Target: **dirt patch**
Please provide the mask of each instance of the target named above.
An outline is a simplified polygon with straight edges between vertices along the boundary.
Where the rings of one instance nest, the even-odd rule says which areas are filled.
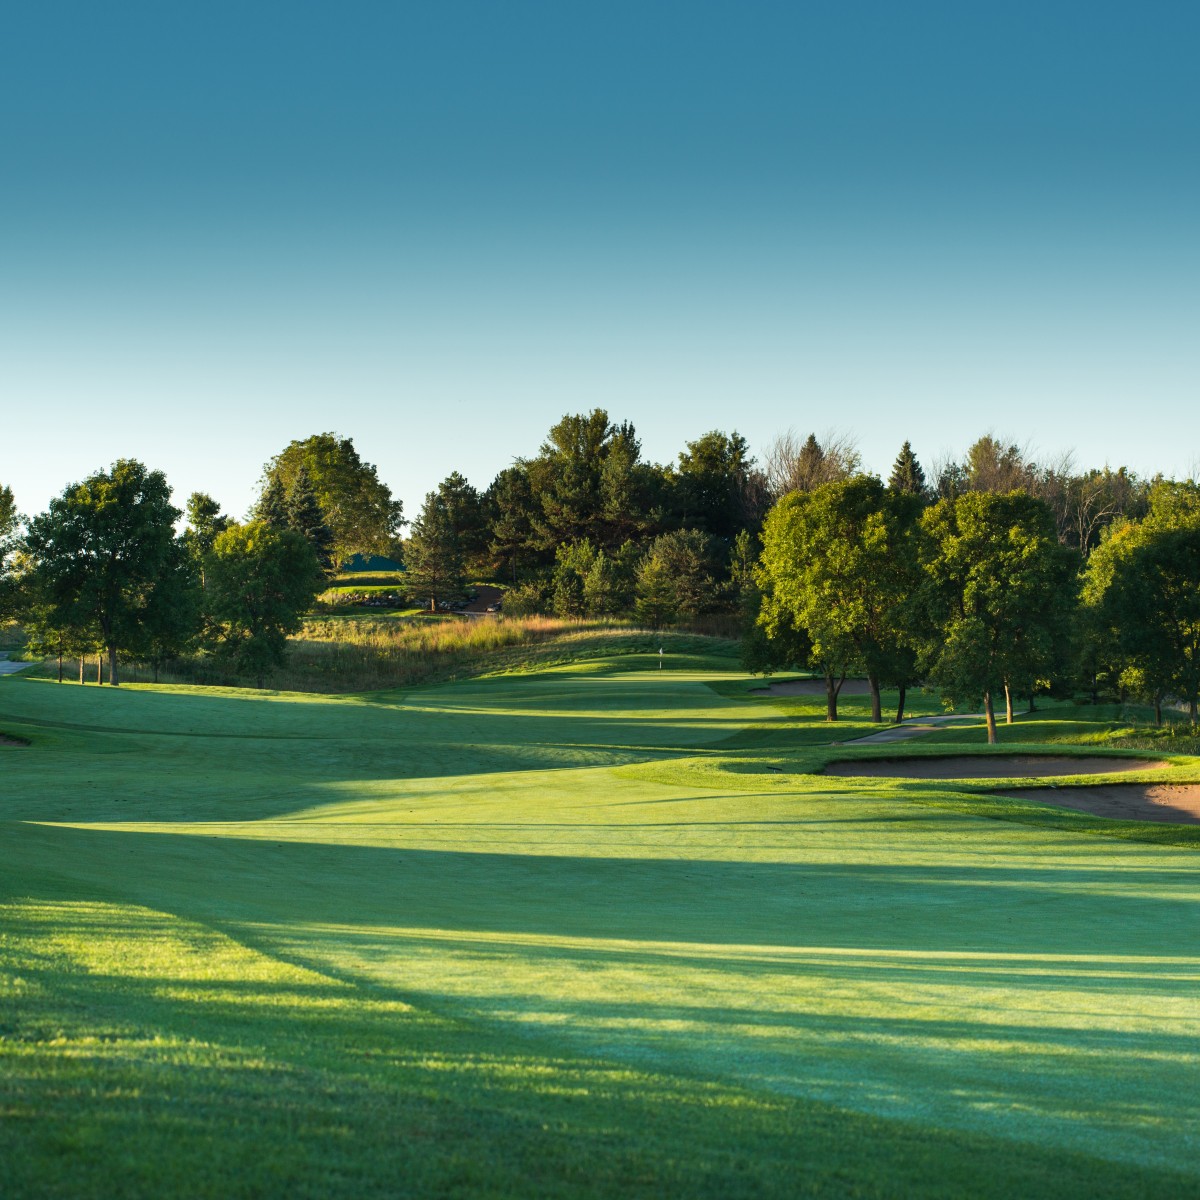
[[[1118,784],[1079,787],[1013,789],[996,791],[998,795],[1082,811],[1098,816],[1117,819],[1190,824],[1200,824],[1200,784]]]
[[[0,733],[0,746],[28,747],[30,744],[27,740],[7,735]]]
[[[1093,756],[1081,757],[1038,755],[1013,756],[989,755],[935,758],[882,759],[832,762],[826,766],[825,773],[831,775],[885,777],[924,779],[955,778],[1004,778],[1115,773],[1156,769],[1167,766],[1165,762],[1152,760]]]
[[[762,688],[751,689],[751,694],[766,695],[808,695],[825,697],[826,687],[824,679],[807,679],[775,683]],[[846,679],[840,690],[839,696],[858,695],[869,694],[869,682],[864,679]]]

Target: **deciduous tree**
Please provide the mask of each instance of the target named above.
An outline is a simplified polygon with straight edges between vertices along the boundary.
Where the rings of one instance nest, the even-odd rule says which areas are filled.
[[[182,513],[170,504],[170,489],[162,472],[152,471],[136,460],[120,460],[107,472],[100,472],[68,488],[50,504],[49,510],[30,520],[23,544],[32,575],[31,586],[36,590],[53,626],[80,629],[95,625],[108,654],[110,684],[119,684],[118,653],[138,653],[145,643],[146,630],[155,618],[153,606],[163,602],[154,584],[175,571],[186,552],[174,533],[174,523]]]
[[[921,597],[936,633],[925,646],[931,680],[954,702],[984,700],[989,744],[996,741],[994,695],[1038,677],[1051,671],[1062,647],[1077,595],[1078,554],[1058,543],[1053,515],[1045,502],[1023,491],[1008,493],[970,492],[934,505],[921,518],[926,537],[921,550],[926,577]]]
[[[300,629],[303,617],[324,584],[324,575],[309,542],[297,532],[258,521],[231,526],[217,537],[205,562],[207,618],[216,638],[217,652],[226,658],[238,673],[252,676],[261,689],[269,672],[284,662],[288,636]]]
[[[1114,663],[1124,683],[1152,700],[1158,724],[1163,700],[1170,694],[1187,702],[1192,723],[1197,723],[1200,694],[1200,489],[1188,484],[1161,484],[1151,494],[1149,515],[1141,522],[1125,522],[1115,527],[1090,556],[1083,595],[1095,635]]]
[[[16,535],[19,523],[19,518],[13,493],[9,486],[0,486],[0,621],[4,621],[11,615],[16,603],[15,585],[12,574],[11,561],[16,545]]]
[[[332,555],[335,566],[354,555],[389,554],[402,522],[402,503],[393,499],[389,488],[378,478],[375,466],[362,461],[351,440],[330,432],[292,442],[264,467],[263,494],[255,514],[258,519],[286,525],[286,502],[302,467],[307,471],[312,488],[333,536]],[[276,514],[282,503],[282,520]]]
[[[786,611],[795,627],[804,630],[811,642],[813,658],[826,670],[828,719],[837,720],[837,676],[852,668],[864,670],[869,680],[873,721],[882,721],[880,683],[907,668],[900,661],[908,640],[904,606],[918,579],[915,534],[915,498],[888,491],[875,476],[858,476],[842,482],[824,484],[807,493],[797,492],[785,497],[769,515],[764,528],[760,580],[770,599],[769,612]]]

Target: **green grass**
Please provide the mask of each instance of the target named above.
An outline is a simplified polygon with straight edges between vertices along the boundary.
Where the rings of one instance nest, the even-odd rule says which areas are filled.
[[[2,1196],[569,1196],[1093,1196],[1198,1195],[1200,935],[1195,851],[1091,818],[987,796],[969,784],[822,777],[831,757],[986,751],[979,726],[900,746],[830,746],[866,731],[866,696],[843,701],[847,721],[825,726],[821,701],[754,699],[721,645],[694,638],[663,669],[632,652],[446,684],[347,697],[177,687],[97,689],[15,677],[0,680],[0,728],[31,745],[0,748],[0,1188]],[[1096,754],[1095,736],[1128,726],[1059,706],[1001,732],[1017,746]],[[1172,778],[1200,778],[1200,761],[1177,758]]]

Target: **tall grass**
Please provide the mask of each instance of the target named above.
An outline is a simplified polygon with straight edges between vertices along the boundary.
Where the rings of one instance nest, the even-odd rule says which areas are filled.
[[[652,631],[614,620],[569,620],[540,616],[515,618],[373,619],[310,619],[289,643],[287,663],[268,678],[268,686],[279,690],[335,694],[377,690],[453,680],[483,674],[534,670],[583,658],[657,652],[661,646],[668,654],[733,655],[737,642],[688,631]],[[246,684],[213,655],[200,655],[179,661],[159,673],[159,681],[233,686]],[[122,677],[129,682],[151,682],[154,672],[142,665],[122,664]],[[53,673],[53,664],[46,664],[39,673]]]

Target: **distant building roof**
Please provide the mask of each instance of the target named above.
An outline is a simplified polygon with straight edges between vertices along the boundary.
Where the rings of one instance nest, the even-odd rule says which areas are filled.
[[[366,556],[357,553],[343,563],[341,568],[342,572],[387,572],[404,571],[405,567],[399,562],[390,558],[378,555]]]

